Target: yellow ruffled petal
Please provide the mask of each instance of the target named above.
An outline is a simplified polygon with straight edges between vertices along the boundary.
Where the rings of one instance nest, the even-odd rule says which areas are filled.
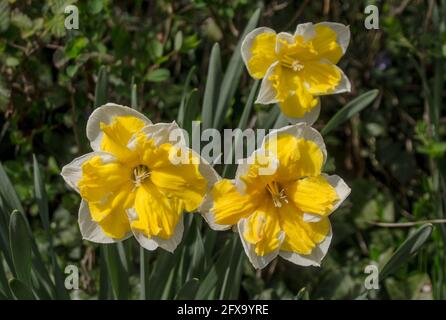
[[[144,123],[141,119],[131,116],[116,116],[111,124],[100,123],[100,127],[103,134],[101,142],[101,150],[107,152],[111,153],[121,160],[125,160],[133,155],[127,147],[129,141],[133,134],[134,134],[144,127]]]
[[[103,163],[101,157],[96,156],[83,163],[82,168],[82,177],[78,183],[79,190],[81,195],[88,203],[92,219],[98,223],[107,236],[118,239],[124,237],[126,233],[130,231],[130,228],[125,210],[133,205],[134,198],[131,191],[133,186],[129,178],[131,173],[130,169],[118,163]]]
[[[135,203],[135,210],[138,218],[131,223],[131,227],[143,233],[149,238],[155,236],[164,239],[169,239],[173,235],[180,218],[180,216],[184,208],[181,202],[173,198],[169,198],[158,190],[152,183],[148,182],[143,184],[137,189]]]
[[[339,200],[335,190],[323,176],[318,176],[314,177],[307,177],[291,183],[285,186],[285,191],[288,196],[294,203],[299,210],[305,213],[310,213],[325,216],[332,212],[335,202]]]
[[[310,110],[316,106],[318,102],[316,98],[313,96],[304,83],[307,79],[303,76],[302,71],[296,72],[289,68],[286,68],[278,64],[274,69],[273,73],[268,80],[272,81],[272,85],[276,92],[276,98],[281,106],[284,102],[288,108],[286,110],[290,111],[294,109],[291,105],[291,103],[295,102],[304,110]]]
[[[292,203],[285,203],[279,210],[280,227],[285,233],[285,239],[280,250],[286,251],[290,251],[305,255],[310,254],[317,244],[323,241],[330,231],[330,224],[328,218],[324,218],[318,222],[307,223],[303,221],[303,215]]]
[[[315,28],[315,37],[311,41],[314,49],[317,53],[319,59],[326,59],[334,64],[338,63],[343,54],[343,50],[337,41],[337,35],[335,31],[329,27],[321,25],[317,25]]]
[[[270,152],[275,153],[279,163],[277,171],[274,178],[276,181],[285,182],[294,181],[302,177],[311,176],[316,176],[320,175],[323,163],[323,153],[319,147],[315,142],[301,138],[297,138],[288,134],[281,134],[276,139],[272,138],[267,142],[265,146]]]
[[[301,72],[302,79],[306,82],[308,86],[308,90],[309,94],[326,94],[334,90],[338,86],[342,79],[342,75],[340,71],[337,66],[332,64],[328,62],[326,63],[317,61],[314,61],[306,63],[305,67]]]
[[[222,179],[214,185],[211,191],[214,203],[213,207],[211,208],[211,212],[214,216],[216,224],[225,225],[234,225],[241,219],[247,217],[255,211],[258,205],[256,199],[248,195],[244,195],[240,194],[232,182],[226,179]]]
[[[252,44],[251,49],[251,57],[248,61],[248,68],[251,74],[254,78],[259,79],[263,78],[266,72],[271,65],[275,62],[277,58],[275,53],[276,35],[272,33],[264,33],[257,35]]]
[[[292,94],[287,97],[284,101],[279,103],[279,106],[283,114],[291,118],[302,118],[307,113],[312,111],[318,104],[318,99],[312,99],[310,103],[306,103],[305,105],[301,104],[301,99],[298,97],[302,97],[302,95],[296,94]]]
[[[187,158],[189,163],[183,165],[182,163],[175,165],[167,158],[162,166],[155,167],[151,172],[151,180],[154,185],[162,190],[166,195],[176,197],[184,202],[186,210],[190,212],[196,210],[201,203],[206,192],[207,182],[201,174],[199,170],[199,159],[193,155],[192,151],[188,150],[188,154]],[[166,150],[168,157],[171,152],[175,152],[176,148],[169,144],[165,144],[160,148]]]
[[[247,228],[242,236],[243,236],[245,240],[255,246],[255,253],[259,256],[264,256],[276,250],[280,244],[279,236],[281,231],[277,211],[270,201],[264,201],[262,205],[247,219]]]

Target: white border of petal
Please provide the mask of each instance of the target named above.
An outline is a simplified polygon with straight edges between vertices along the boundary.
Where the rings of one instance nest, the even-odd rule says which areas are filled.
[[[351,36],[350,27],[340,23],[330,22],[320,22],[315,25],[315,26],[320,25],[326,26],[330,28],[337,33],[337,41],[338,43],[341,47],[343,51],[343,54],[345,54],[349,44]]]
[[[265,75],[262,80],[261,84],[255,103],[258,104],[264,104],[264,105],[268,104],[277,103],[278,101],[276,98],[276,91],[273,86],[271,80],[270,82],[269,77],[273,74],[275,66],[280,62],[275,61],[270,67],[269,67]]]
[[[237,225],[239,234],[243,247],[248,258],[252,265],[257,269],[262,269],[268,265],[271,261],[279,255],[280,248],[285,238],[285,234],[282,230],[280,233],[278,239],[280,242],[277,249],[270,253],[264,256],[258,256],[255,252],[255,246],[254,246],[245,240],[243,235],[245,230],[247,226],[247,219],[241,219]]]
[[[262,143],[262,149],[265,144],[271,137],[276,135],[279,136],[285,134],[289,134],[297,138],[303,138],[306,140],[314,141],[321,150],[323,154],[323,164],[325,164],[327,157],[327,153],[325,144],[323,139],[320,133],[315,129],[311,127],[305,123],[300,123],[298,124],[290,125],[279,129],[275,129],[271,131],[268,135],[266,135]]]
[[[242,43],[241,48],[241,56],[250,76],[252,76],[251,71],[250,71],[248,66],[248,62],[252,55],[251,54],[251,50],[252,44],[257,35],[264,33],[271,33],[276,34],[276,33],[273,29],[266,27],[260,27],[253,30],[249,33],[247,34]]]
[[[304,266],[317,266],[319,267],[329,248],[332,238],[332,228],[330,223],[330,228],[329,232],[323,241],[315,246],[312,251],[310,255],[302,255],[294,252],[288,251],[280,251],[279,255],[284,259],[289,261],[297,265]]]
[[[106,244],[108,243],[112,243],[124,240],[130,237],[133,234],[129,233],[122,239],[114,239],[107,236],[97,222],[93,221],[88,207],[88,203],[82,199],[79,209],[78,216],[78,222],[81,234],[83,239],[86,240],[97,243],[102,243]]]
[[[115,161],[117,159],[113,155],[105,152],[91,152],[74,159],[68,164],[63,167],[60,174],[68,185],[77,192],[79,193],[78,184],[79,181],[82,177],[82,164],[92,158],[96,156],[100,156],[104,163],[110,163]]]
[[[187,143],[184,134],[184,129],[181,129],[175,121],[168,123],[162,123],[150,124],[142,128],[140,132],[145,134],[148,139],[154,139],[155,145],[159,146],[164,143],[169,143],[175,146],[180,147],[187,147]],[[129,141],[127,146],[130,150],[134,150],[134,144],[136,140],[136,136],[133,136]]]
[[[318,97],[318,104],[310,111],[304,114],[305,115],[301,118],[294,118],[286,116],[282,110],[282,113],[287,119],[290,123],[295,124],[301,123],[305,123],[310,126],[314,124],[318,118],[320,114],[321,108],[321,101]]]
[[[131,108],[124,106],[112,103],[108,103],[95,109],[90,116],[87,122],[86,130],[86,134],[91,146],[94,151],[101,151],[100,145],[101,143],[103,133],[100,129],[100,123],[102,122],[108,124],[110,124],[116,116],[125,116],[129,115],[140,119],[147,125],[153,123],[141,113]]]
[[[142,247],[150,251],[152,251],[160,247],[165,250],[173,253],[181,241],[183,236],[184,228],[184,214],[181,214],[177,225],[172,236],[168,239],[164,239],[157,237],[148,238],[147,236],[140,232],[132,228],[132,232],[135,238]],[[136,217],[135,209],[134,208],[127,210],[127,213],[131,223]]]

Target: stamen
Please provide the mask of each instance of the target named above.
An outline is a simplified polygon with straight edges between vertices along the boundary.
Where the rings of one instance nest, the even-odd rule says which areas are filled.
[[[301,62],[297,59],[287,55],[286,55],[282,57],[281,61],[281,65],[287,68],[289,68],[293,70],[294,71],[301,71],[304,67],[304,65],[300,63]]]
[[[144,165],[139,165],[133,169],[133,178],[132,180],[135,185],[134,189],[135,188],[141,186],[142,182],[149,177],[151,173],[148,167]]]
[[[279,190],[279,185],[277,182],[273,181],[273,182],[267,184],[266,188],[267,190],[270,194],[272,198],[273,203],[275,207],[280,208],[282,207],[282,201],[286,203],[288,203],[287,194],[286,196],[285,191],[283,188]]]

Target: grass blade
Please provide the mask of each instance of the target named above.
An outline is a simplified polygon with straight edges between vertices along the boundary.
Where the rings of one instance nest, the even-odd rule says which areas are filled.
[[[230,102],[233,98],[239,83],[243,68],[243,63],[240,50],[245,36],[256,27],[260,16],[261,9],[258,8],[251,17],[237,45],[231,58],[222,81],[216,112],[215,111],[213,125],[218,131],[223,125],[224,121]]]
[[[212,127],[213,123],[213,117],[217,104],[222,74],[221,66],[221,62],[220,47],[218,43],[215,43],[212,48],[210,57],[207,77],[202,108],[202,115],[203,129],[208,129]]]
[[[127,263],[120,252],[119,245],[123,243],[119,243],[115,244],[111,244],[105,245],[106,251],[106,255],[105,255],[107,267],[109,274],[111,284],[115,298],[120,300],[124,299],[128,299],[129,295],[129,280],[127,268]]]
[[[193,278],[184,284],[184,285],[180,290],[175,297],[175,300],[193,300],[198,289],[199,284],[199,280],[197,278]]]
[[[108,75],[107,70],[105,66],[101,66],[101,67],[98,74],[97,81],[95,89],[95,108],[99,107],[107,103],[108,97]]]
[[[20,281],[20,280],[14,278],[10,280],[9,285],[15,299],[20,300],[34,300],[36,299],[33,293],[29,290],[27,286]]]
[[[353,116],[361,111],[371,104],[373,101],[379,94],[379,90],[374,89],[367,92],[354,99],[348,103],[331,118],[322,130],[321,133],[322,135],[326,135],[330,132],[336,128],[341,124],[349,119]]]
[[[27,223],[23,214],[18,211],[14,211],[11,215],[9,228],[10,238],[10,245],[14,267],[18,278],[26,287],[31,287],[31,239],[31,235],[27,227]]]
[[[404,242],[395,252],[389,260],[381,270],[380,275],[380,281],[384,280],[388,276],[397,270],[401,265],[405,263],[420,249],[430,236],[432,232],[433,226],[430,224],[426,224],[421,226],[418,230],[408,237]]]
[[[9,213],[15,210],[19,210],[20,212],[24,212],[23,208],[13,186],[6,173],[1,163],[0,164],[0,196],[2,200],[3,205],[8,213]]]

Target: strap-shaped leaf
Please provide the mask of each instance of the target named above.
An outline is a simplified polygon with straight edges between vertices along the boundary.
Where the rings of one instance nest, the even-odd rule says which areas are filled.
[[[199,285],[199,281],[197,278],[193,278],[184,284],[184,285],[177,294],[175,298],[175,300],[190,300],[194,299]]]
[[[31,238],[24,215],[18,211],[14,211],[11,215],[9,228],[10,238],[10,245],[14,267],[18,279],[29,288],[31,285]]]
[[[32,292],[24,283],[17,279],[14,278],[9,281],[9,286],[12,293],[15,299],[20,300],[34,300],[36,299],[33,293]]]
[[[221,80],[222,76],[220,48],[218,43],[215,43],[212,48],[209,63],[203,102],[202,109],[202,115],[203,129],[208,129],[212,127],[213,123],[213,116],[215,112],[217,106],[220,87]]]
[[[214,117],[214,128],[219,129],[222,127],[226,113],[237,89],[243,69],[243,63],[241,55],[241,45],[246,35],[256,27],[259,19],[261,10],[258,8],[251,17],[243,32],[231,58],[222,81],[217,107]]]
[[[325,126],[321,132],[322,136],[327,134],[336,128],[341,124],[349,119],[370,105],[377,96],[379,94],[379,90],[371,90],[357,97],[348,103],[332,117],[329,121]]]

